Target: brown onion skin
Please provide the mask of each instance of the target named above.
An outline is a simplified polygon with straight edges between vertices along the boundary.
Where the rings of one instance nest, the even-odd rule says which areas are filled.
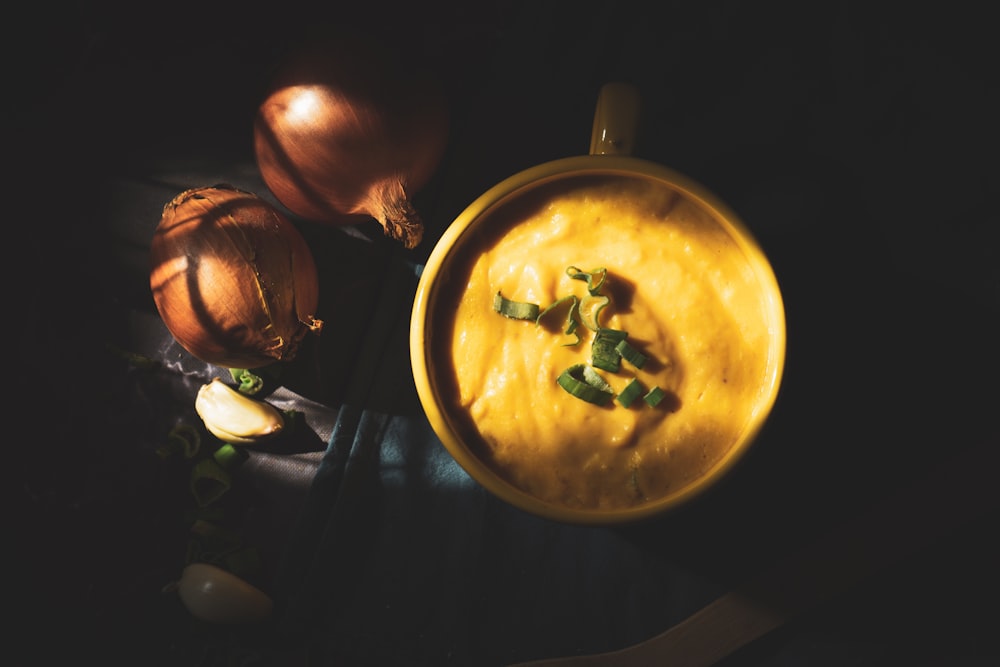
[[[361,37],[340,37],[319,43],[313,42],[288,55],[279,67],[268,92],[258,110],[254,125],[254,144],[257,163],[264,182],[278,200],[293,213],[308,220],[336,225],[355,224],[365,217],[375,217],[388,235],[412,249],[422,239],[423,223],[410,198],[431,180],[446,148],[450,119],[444,86],[427,70],[406,66],[389,50]]]
[[[322,322],[315,317],[319,297],[318,272],[311,251],[298,229],[269,202],[252,193],[223,184],[184,191],[166,204],[150,244],[150,285],[156,308],[174,339],[195,357],[220,367],[254,369],[282,361],[293,361],[305,334],[322,330]]]

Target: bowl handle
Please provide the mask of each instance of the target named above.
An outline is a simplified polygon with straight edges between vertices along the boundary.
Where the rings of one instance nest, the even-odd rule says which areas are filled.
[[[590,155],[632,155],[638,122],[640,102],[637,88],[631,84],[620,82],[605,83],[600,90],[595,111],[590,150]]]

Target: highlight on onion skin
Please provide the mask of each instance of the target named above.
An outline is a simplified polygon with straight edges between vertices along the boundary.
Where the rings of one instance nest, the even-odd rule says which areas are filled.
[[[319,334],[324,323],[315,317],[319,297],[318,274],[313,255],[300,231],[268,201],[227,184],[185,190],[166,204],[150,243],[150,286],[157,310],[174,339],[193,356],[220,367],[250,369],[293,360],[306,333]]]
[[[305,44],[282,62],[256,115],[254,126],[254,149],[259,170],[267,187],[288,210],[308,220],[335,225],[357,224],[363,217],[372,217],[381,224],[386,234],[411,249],[422,240],[423,222],[411,198],[429,182],[444,154],[451,122],[444,87],[428,70],[422,70],[369,40],[346,37]]]

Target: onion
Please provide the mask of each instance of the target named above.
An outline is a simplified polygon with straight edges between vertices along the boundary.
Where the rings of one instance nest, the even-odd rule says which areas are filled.
[[[430,181],[442,157],[449,129],[449,111],[442,84],[426,70],[419,71],[409,63],[404,71],[388,49],[357,37],[310,44],[289,56],[279,67],[271,88],[258,109],[254,126],[255,154],[260,173],[274,196],[293,213],[309,220],[338,225],[354,224],[363,216],[374,217],[390,237],[413,249],[420,242],[424,225],[410,198]]]
[[[317,269],[310,250],[298,229],[271,204],[254,194],[225,184],[183,191],[164,207],[162,216],[152,238],[150,284],[155,305],[168,330],[182,347],[200,360],[223,367],[250,369],[293,359],[307,332],[319,333],[323,323],[315,317],[319,294]]]

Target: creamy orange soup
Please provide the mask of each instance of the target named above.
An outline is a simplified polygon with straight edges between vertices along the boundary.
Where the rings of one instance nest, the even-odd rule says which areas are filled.
[[[757,278],[739,246],[703,208],[675,192],[636,178],[575,178],[570,186],[546,186],[491,213],[460,254],[468,259],[450,266],[446,276],[453,288],[441,296],[436,307],[437,355],[453,369],[449,417],[474,444],[478,453],[500,476],[540,499],[570,507],[616,509],[638,505],[678,491],[718,464],[745,430],[760,400],[768,363],[768,321]],[[588,271],[605,267],[608,276],[601,292],[611,298],[597,320],[601,327],[625,331],[630,345],[649,359],[640,369],[622,359],[618,372],[595,369],[617,396],[634,377],[646,391],[659,386],[665,398],[654,407],[640,397],[625,408],[617,399],[599,406],[572,395],[556,381],[563,370],[590,361],[594,332],[580,324],[578,344],[565,333],[565,311],[552,311],[539,322],[507,318],[494,310],[495,295],[544,308],[568,295],[586,296],[588,283],[568,276],[568,266]]]

